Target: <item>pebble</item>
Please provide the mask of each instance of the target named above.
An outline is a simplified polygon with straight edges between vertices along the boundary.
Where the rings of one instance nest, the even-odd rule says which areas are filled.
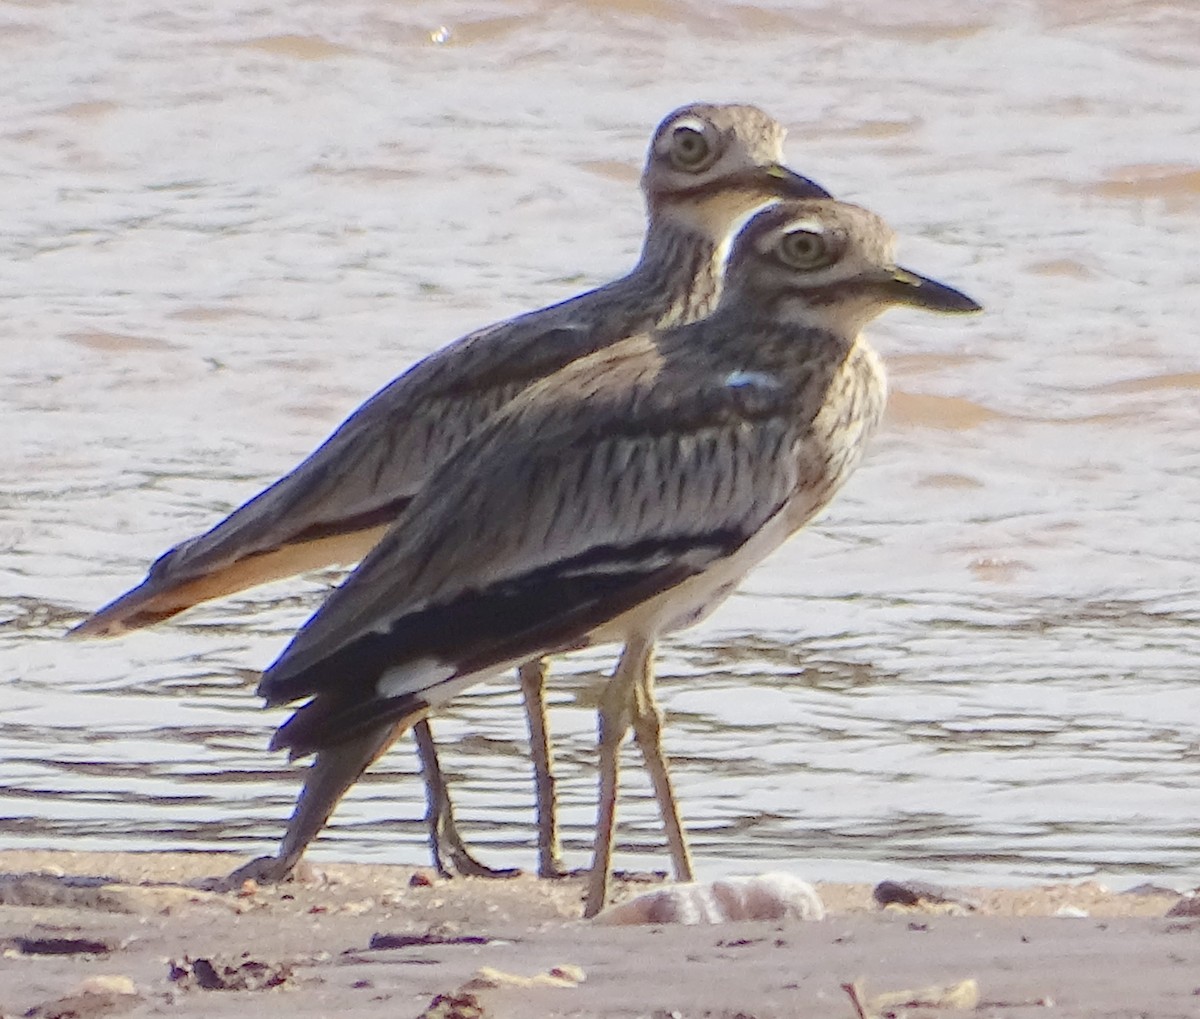
[[[727,878],[715,881],[673,885],[648,892],[606,910],[597,916],[592,922],[607,925],[660,924],[696,925],[741,921],[792,919],[821,921],[825,915],[824,906],[814,888],[806,882],[789,874],[775,872],[756,876]]]
[[[947,906],[957,907],[966,912],[978,911],[982,904],[976,899],[955,888],[921,881],[896,881],[886,880],[879,883],[873,890],[873,897],[881,907],[896,906],[912,907]]]
[[[88,994],[99,995],[103,994],[123,996],[134,996],[138,993],[135,983],[130,977],[122,975],[96,975],[83,980],[75,994]]]

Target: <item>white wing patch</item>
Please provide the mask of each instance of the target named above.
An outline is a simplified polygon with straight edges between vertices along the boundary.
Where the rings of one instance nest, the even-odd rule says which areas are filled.
[[[781,387],[780,381],[774,376],[768,373],[755,371],[736,370],[729,373],[723,381],[724,386],[735,389],[755,389],[775,391]]]
[[[382,698],[387,699],[420,692],[428,687],[440,684],[454,675],[456,670],[453,666],[432,657],[425,657],[385,671],[376,684],[377,693]]]

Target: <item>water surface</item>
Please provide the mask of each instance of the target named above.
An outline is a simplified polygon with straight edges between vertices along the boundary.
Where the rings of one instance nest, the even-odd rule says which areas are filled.
[[[1200,17],[1191,1],[1009,0],[997,3],[695,2],[291,3],[284,12],[227,0],[179,14],[142,1],[83,5],[0,3],[0,350],[0,684],[0,846],[269,850],[290,808],[299,773],[263,748],[283,713],[260,710],[252,685],[336,576],[319,574],[199,608],[173,623],[114,642],[64,643],[64,628],[136,581],[159,552],[204,528],[294,464],[363,398],[419,357],[471,328],[566,296],[619,274],[635,259],[642,223],[635,184],[650,129],[672,107],[696,99],[755,101],[789,126],[791,165],[885,215],[902,234],[905,263],[961,286],[989,307],[971,322],[895,312],[872,329],[895,385],[888,424],[865,464],[824,518],[766,562],[712,620],[667,642],[659,663],[669,754],[703,873],[783,865],[811,877],[856,878],[913,873],[1001,881],[1089,875],[1195,881],[1200,875],[1200,520],[1197,234],[1200,229]],[[473,690],[436,723],[466,828],[493,863],[531,863],[531,799],[522,718],[511,682]],[[315,852],[328,858],[424,862],[421,788],[405,743],[354,789]],[[584,863],[594,811],[594,702],[612,654],[602,648],[556,663],[553,714],[570,863]],[[631,749],[621,816],[621,865],[664,866],[654,805]]]

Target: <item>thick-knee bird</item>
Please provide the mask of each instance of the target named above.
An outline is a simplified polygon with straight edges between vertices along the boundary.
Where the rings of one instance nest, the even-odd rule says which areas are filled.
[[[586,915],[599,911],[607,894],[617,783],[617,748],[630,724],[653,756],[662,759],[651,666],[658,637],[698,622],[724,600],[748,571],[825,506],[856,467],[883,412],[886,389],[881,363],[861,333],[866,324],[893,304],[949,313],[978,311],[980,306],[958,291],[896,265],[893,233],[879,218],[859,207],[828,201],[783,202],[754,215],[735,240],[719,305],[709,319],[671,329],[646,331],[573,362],[512,400],[437,468],[392,528],[308,622],[263,677],[258,691],[272,706],[308,698],[278,730],[272,745],[298,757],[378,741],[433,712],[473,684],[523,661],[593,644],[622,643],[625,649],[602,701],[600,813]]]

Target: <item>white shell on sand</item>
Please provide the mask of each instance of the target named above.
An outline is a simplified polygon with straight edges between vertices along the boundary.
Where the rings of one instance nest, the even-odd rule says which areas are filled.
[[[793,919],[804,920],[822,920],[826,913],[816,890],[808,883],[787,873],[773,872],[761,875],[729,878],[714,881],[672,885],[645,893],[602,912],[592,922],[611,925],[656,924],[683,924],[694,925],[741,921]]]

